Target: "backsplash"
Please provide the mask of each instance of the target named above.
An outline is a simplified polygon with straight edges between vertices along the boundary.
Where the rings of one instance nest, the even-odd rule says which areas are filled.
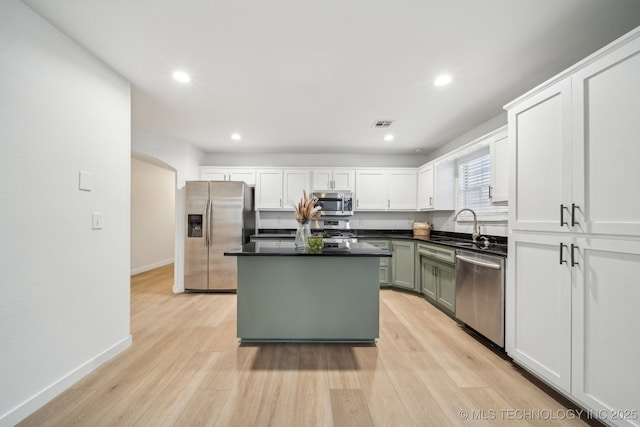
[[[473,222],[468,222],[458,223],[452,221],[455,211],[437,211],[437,212],[428,212],[428,220],[433,226],[433,230],[447,231],[471,234],[473,230]],[[508,236],[508,231],[507,222],[485,222],[479,221],[479,232],[482,234],[497,236]]]
[[[350,225],[352,229],[402,230],[412,230],[414,221],[422,222],[428,221],[426,212],[356,212],[350,219]],[[293,211],[259,211],[256,215],[256,220],[257,228],[262,229],[295,229],[297,226]]]
[[[451,220],[456,212],[450,211],[439,211],[437,212],[356,212],[350,219],[350,225],[352,229],[399,230],[412,230],[414,221],[432,223],[434,230],[447,231],[471,234],[473,226],[471,222],[455,223]],[[256,216],[256,224],[258,229],[295,229],[298,225],[293,211],[257,211]],[[499,236],[508,236],[507,222],[491,222],[485,223],[479,222],[480,234]]]

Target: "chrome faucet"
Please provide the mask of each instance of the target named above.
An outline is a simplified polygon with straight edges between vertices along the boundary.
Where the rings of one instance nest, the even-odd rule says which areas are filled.
[[[457,212],[454,217],[452,221],[455,221],[460,214],[461,213],[465,211],[468,211],[472,213],[474,222],[472,236],[472,240],[475,244],[479,236],[479,232],[478,227],[477,218],[476,214],[472,209],[468,208],[464,208]]]

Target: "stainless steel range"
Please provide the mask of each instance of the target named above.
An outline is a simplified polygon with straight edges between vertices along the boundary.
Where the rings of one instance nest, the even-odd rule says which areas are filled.
[[[339,218],[321,218],[313,221],[311,225],[313,235],[321,235],[323,238],[323,249],[350,249],[352,243],[357,243],[357,238],[355,233],[351,231],[349,219]]]

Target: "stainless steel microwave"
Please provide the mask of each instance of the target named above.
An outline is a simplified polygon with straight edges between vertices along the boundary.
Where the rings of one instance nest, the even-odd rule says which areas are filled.
[[[353,215],[353,192],[313,192],[312,195],[318,198],[316,206],[321,206],[320,215],[325,216],[349,216]]]

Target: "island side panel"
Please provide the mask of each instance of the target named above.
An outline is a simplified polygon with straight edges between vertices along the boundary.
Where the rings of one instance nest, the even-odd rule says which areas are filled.
[[[372,341],[379,337],[379,257],[350,257],[238,256],[237,335],[244,341],[258,340],[271,341]]]

